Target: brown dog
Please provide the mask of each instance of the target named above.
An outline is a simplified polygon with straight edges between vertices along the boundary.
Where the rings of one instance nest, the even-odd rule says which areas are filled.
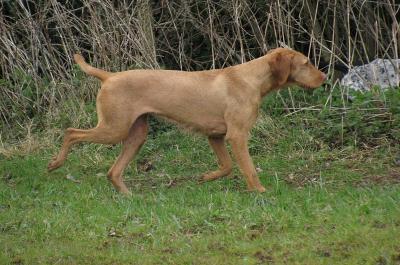
[[[308,88],[318,88],[326,79],[326,75],[314,67],[304,55],[290,49],[278,48],[259,58],[243,64],[223,69],[193,72],[161,70],[134,70],[115,73],[106,72],[88,65],[80,55],[74,55],[76,63],[88,74],[99,78],[103,83],[97,97],[98,124],[95,128],[87,130],[67,128],[60,153],[47,165],[50,172],[63,164],[72,145],[83,141],[106,144],[123,143],[122,152],[107,174],[115,188],[124,193],[130,193],[122,179],[123,171],[136,154],[146,139],[148,128],[147,115],[152,114],[162,116],[190,127],[206,135],[212,148],[218,157],[219,169],[203,175],[203,181],[216,179],[228,175],[232,169],[232,162],[225,145],[225,139],[231,144],[232,151],[242,173],[246,178],[248,190],[266,191],[260,182],[248,150],[249,132],[256,120],[262,98],[269,92],[293,84]]]

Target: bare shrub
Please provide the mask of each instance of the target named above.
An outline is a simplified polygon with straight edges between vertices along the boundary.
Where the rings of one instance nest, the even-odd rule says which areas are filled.
[[[2,132],[16,124],[24,124],[38,115],[49,115],[67,101],[80,103],[93,100],[98,88],[96,83],[90,82],[77,70],[73,69],[72,54],[80,51],[93,64],[112,71],[118,71],[135,68],[160,68],[191,70],[199,70],[224,67],[246,61],[264,54],[269,49],[279,46],[288,46],[305,53],[333,76],[338,65],[344,68],[370,61],[377,57],[399,58],[400,30],[397,18],[400,7],[394,0],[373,1],[357,0],[286,0],[264,1],[224,0],[219,1],[203,0],[174,1],[170,0],[105,1],[73,0],[68,1],[46,0],[0,1],[0,116]]]

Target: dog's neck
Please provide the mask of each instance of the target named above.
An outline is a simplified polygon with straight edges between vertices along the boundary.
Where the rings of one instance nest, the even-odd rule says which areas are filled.
[[[235,67],[240,68],[241,78],[247,82],[250,86],[258,90],[262,98],[266,95],[271,92],[288,86],[289,84],[283,83],[285,84],[280,84],[278,80],[273,75],[268,62],[270,55],[269,54],[250,61],[246,63],[238,65]]]

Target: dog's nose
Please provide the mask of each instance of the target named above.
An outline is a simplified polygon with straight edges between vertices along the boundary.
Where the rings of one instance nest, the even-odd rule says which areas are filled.
[[[327,79],[327,75],[325,73],[321,73],[321,77],[323,81],[326,81]]]

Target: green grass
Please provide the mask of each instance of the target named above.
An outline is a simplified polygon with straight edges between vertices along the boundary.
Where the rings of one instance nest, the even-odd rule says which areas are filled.
[[[0,157],[0,264],[301,264],[400,264],[400,185],[396,184],[400,178],[398,167],[393,165],[399,148],[391,146],[369,149],[350,147],[331,149],[315,142],[305,130],[292,129],[281,132],[278,123],[265,118],[258,124],[251,142],[251,151],[255,164],[262,170],[259,175],[268,192],[263,194],[245,192],[245,185],[236,168],[231,177],[200,185],[197,181],[200,174],[216,167],[215,159],[205,139],[174,130],[151,135],[137,159],[139,165],[133,164],[126,170],[125,179],[133,194],[130,198],[116,193],[104,176],[119,152],[119,146],[82,145],[74,149],[64,167],[52,173],[45,172],[47,161],[57,151],[56,147],[41,148],[33,152]],[[263,127],[271,125],[272,135],[262,134]],[[67,174],[74,176],[79,183],[66,179]]]

